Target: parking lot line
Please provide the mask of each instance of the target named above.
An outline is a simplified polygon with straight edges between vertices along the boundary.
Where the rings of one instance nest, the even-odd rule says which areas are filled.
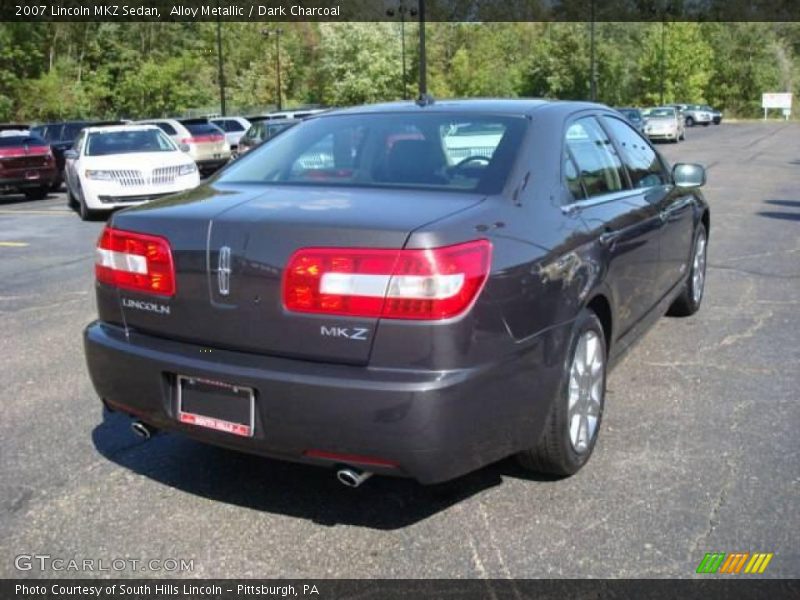
[[[0,241],[0,247],[25,247],[29,246],[29,244],[24,242],[2,241]]]
[[[0,215],[40,215],[61,216],[74,214],[70,211],[62,210],[0,210]]]

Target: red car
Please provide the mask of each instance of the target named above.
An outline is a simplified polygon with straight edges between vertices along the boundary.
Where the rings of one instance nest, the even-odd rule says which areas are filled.
[[[36,200],[45,198],[52,185],[57,181],[59,176],[55,160],[50,147],[43,139],[31,135],[26,132],[15,132],[7,131],[0,135],[0,194],[7,193],[24,193],[29,200]]]

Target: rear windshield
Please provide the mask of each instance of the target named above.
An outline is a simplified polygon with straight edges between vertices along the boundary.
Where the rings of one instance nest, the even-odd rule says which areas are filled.
[[[443,114],[398,113],[394,114],[338,115],[306,121],[282,133],[230,166],[220,177],[221,182],[319,186],[356,186],[453,190],[498,193],[502,188],[515,159],[525,130],[526,119],[519,117]]]
[[[34,146],[48,146],[47,142],[40,137],[25,135],[20,135],[4,136],[0,135],[0,147]]]
[[[217,120],[213,121],[213,124],[227,132],[238,132],[246,130],[240,122],[230,119],[232,120]]]
[[[208,123],[198,124],[188,123],[184,123],[184,125],[192,135],[218,135],[222,133],[221,129],[212,124]]]
[[[649,117],[659,118],[663,118],[674,117],[676,113],[674,108],[658,108],[652,109],[649,113]]]
[[[91,133],[87,142],[85,156],[97,156],[132,153],[169,152],[177,150],[173,142],[159,130],[154,129],[150,130],[135,130]]]

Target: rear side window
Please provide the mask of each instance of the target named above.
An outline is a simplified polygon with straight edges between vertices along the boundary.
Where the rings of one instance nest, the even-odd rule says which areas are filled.
[[[162,131],[168,135],[177,135],[177,131],[171,124],[164,122],[155,122],[153,124],[160,128]]]
[[[628,124],[616,118],[610,117],[603,117],[604,121],[607,125],[618,146],[634,188],[643,188],[661,185],[666,183],[667,179],[660,160],[657,154],[647,142]]]
[[[624,190],[625,182],[622,164],[609,138],[595,117],[585,117],[576,121],[569,126],[566,135],[566,146],[573,158],[580,172],[580,178],[588,198]]]

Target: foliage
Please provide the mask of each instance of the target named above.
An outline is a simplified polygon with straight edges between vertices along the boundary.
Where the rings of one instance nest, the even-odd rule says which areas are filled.
[[[135,117],[219,111],[217,23],[20,23],[0,22],[0,121],[26,121],[94,117]],[[626,23],[598,22],[594,26],[597,100],[613,105],[653,105],[662,101],[707,102],[740,116],[757,116],[763,91],[796,91],[800,84],[800,25],[793,23]],[[280,44],[281,97],[285,106],[312,103],[343,105],[403,98],[400,22],[379,23],[286,23],[270,26],[271,36],[264,36],[265,23],[223,23],[221,27],[227,112],[266,110],[277,104],[277,48]],[[591,30],[589,23],[453,23],[440,22],[427,24],[428,90],[436,97],[529,96],[586,99],[590,98]],[[410,17],[405,26],[407,76],[405,93],[413,97],[417,88],[418,26]]]

